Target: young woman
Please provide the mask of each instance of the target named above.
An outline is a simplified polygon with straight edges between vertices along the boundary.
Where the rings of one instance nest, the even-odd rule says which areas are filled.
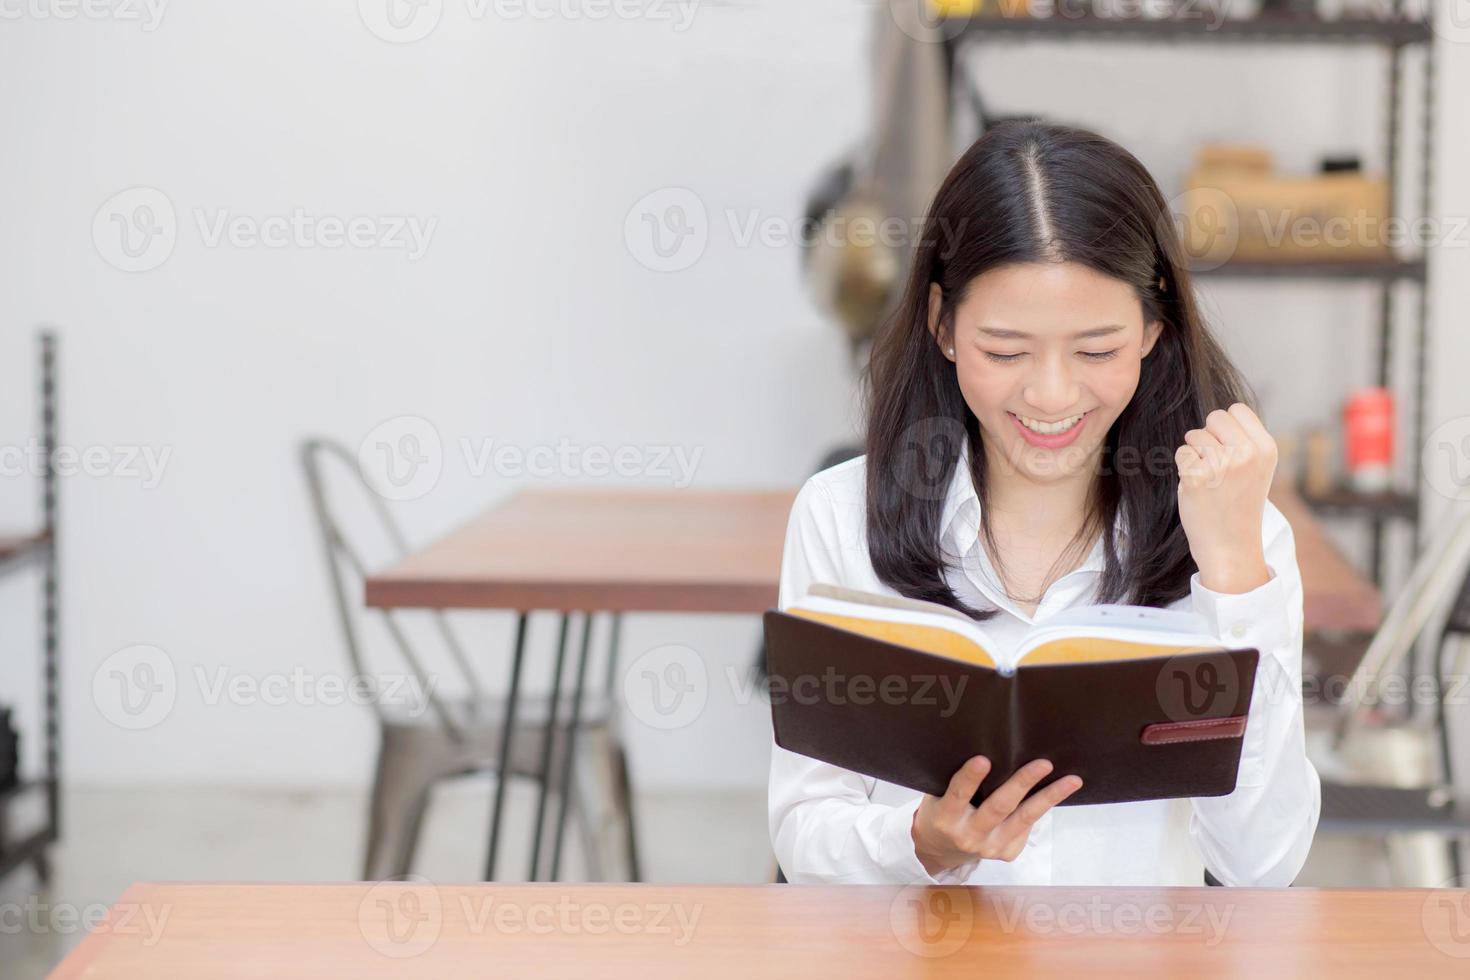
[[[784,610],[817,581],[935,601],[966,612],[1007,643],[1034,622],[1074,605],[1117,602],[1194,611],[1229,646],[1258,648],[1260,659],[1235,791],[1222,797],[1056,807],[1082,784],[1077,774],[1053,774],[1047,759],[1029,763],[975,807],[970,803],[990,764],[977,755],[954,774],[946,794],[938,798],[773,747],[769,788],[770,833],[779,864],[792,882],[833,882],[1200,885],[1206,869],[1225,885],[1285,886],[1298,874],[1313,838],[1321,800],[1318,776],[1305,755],[1301,696],[1302,592],[1291,528],[1266,497],[1276,463],[1276,444],[1246,401],[1246,388],[1200,315],[1170,210],[1148,171],[1128,151],[1090,131],[1015,121],[991,129],[959,159],[935,195],[899,308],[875,346],[866,376],[866,455],[823,471],[804,484],[790,513],[778,600]]]

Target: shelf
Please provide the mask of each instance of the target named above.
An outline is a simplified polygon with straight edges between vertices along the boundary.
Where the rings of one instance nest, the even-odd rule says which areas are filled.
[[[21,780],[11,786],[0,790],[0,806],[8,805],[9,801],[29,791],[44,791],[47,785],[44,781],[33,780]]]
[[[1298,495],[1315,511],[1326,516],[1363,516],[1382,519],[1388,518],[1410,520],[1416,519],[1418,512],[1418,502],[1415,496],[1398,492],[1366,493],[1346,487],[1339,487],[1324,495],[1311,496],[1303,488],[1298,488]]]
[[[959,26],[959,37],[967,39],[985,35],[1034,38],[1152,41],[1218,41],[1326,44],[1365,43],[1404,45],[1430,42],[1434,35],[1427,21],[1398,17],[1347,17],[1329,20],[1317,16],[1270,13],[1248,18],[1213,20],[1205,16],[1146,19],[1139,17],[1115,18],[1061,14],[1046,18],[985,15],[957,19],[940,30],[951,34]]]
[[[8,847],[0,849],[0,879],[21,865],[39,858],[44,861],[46,848],[58,839],[54,830],[49,827],[43,827],[23,839]]]
[[[0,574],[18,566],[25,561],[38,555],[45,550],[49,537],[45,531],[29,534],[0,533]]]
[[[1420,258],[1407,260],[1392,259],[1351,261],[1317,260],[1232,261],[1213,268],[1190,269],[1196,277],[1257,279],[1298,279],[1357,280],[1383,282],[1408,281],[1423,283],[1426,278],[1426,261]]]

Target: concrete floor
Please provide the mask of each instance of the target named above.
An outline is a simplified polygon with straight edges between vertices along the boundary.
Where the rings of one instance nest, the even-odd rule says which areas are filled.
[[[197,788],[75,789],[67,792],[65,839],[56,851],[54,882],[43,890],[28,869],[0,882],[0,976],[10,980],[42,978],[83,936],[75,921],[112,903],[131,882],[145,880],[331,881],[358,877],[366,794],[349,791],[296,791]],[[640,844],[645,878],[665,882],[751,883],[769,881],[771,867],[763,793],[640,797]],[[491,783],[468,779],[446,784],[435,793],[414,871],[436,882],[477,880],[483,860]],[[1324,886],[1377,885],[1389,883],[1380,844],[1320,838],[1299,884]],[[523,879],[533,811],[534,795],[530,788],[512,787],[500,863],[503,879]],[[569,833],[562,878],[585,881],[585,870],[575,834]]]

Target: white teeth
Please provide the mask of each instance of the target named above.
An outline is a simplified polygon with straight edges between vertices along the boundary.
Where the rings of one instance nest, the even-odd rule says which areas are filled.
[[[1084,417],[1085,412],[1054,423],[1049,423],[1022,416],[1016,416],[1027,428],[1040,434],[1057,434],[1067,431],[1075,425]]]

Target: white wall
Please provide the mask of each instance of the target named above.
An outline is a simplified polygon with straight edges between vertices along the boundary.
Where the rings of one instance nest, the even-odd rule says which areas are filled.
[[[355,783],[367,777],[373,727],[359,706],[207,704],[194,674],[339,676],[345,668],[292,448],[305,433],[326,433],[356,447],[379,422],[407,415],[429,420],[446,447],[438,485],[398,509],[416,540],[439,534],[529,480],[470,472],[456,447],[461,438],[534,446],[672,446],[700,454],[696,486],[791,485],[852,428],[851,380],[842,339],[801,294],[796,247],[740,246],[726,217],[795,220],[814,174],[864,132],[870,6],[824,2],[697,5],[685,30],[666,20],[476,19],[467,0],[444,0],[438,27],[417,43],[390,44],[371,33],[352,4],[175,2],[152,32],[133,22],[20,18],[0,30],[0,310],[3,314],[0,437],[14,446],[31,431],[31,328],[49,321],[63,334],[63,440],[74,447],[141,447],[171,454],[157,487],[124,475],[69,478],[65,492],[66,767],[75,781]],[[1380,70],[1367,54],[1324,56],[1243,49],[1129,57],[1064,48],[1047,55],[988,50],[979,74],[995,108],[1049,111],[1102,130],[1133,148],[1168,189],[1176,185],[1199,139],[1256,137],[1271,144],[1287,167],[1307,167],[1323,149],[1370,149],[1378,131],[1371,104]],[[1349,287],[1231,287],[1210,292],[1228,338],[1280,419],[1304,422],[1366,367],[1373,304]],[[760,785],[767,733],[760,702],[740,704],[723,671],[747,666],[759,631],[754,617],[643,617],[625,626],[627,656],[670,642],[697,650],[713,679],[708,707],[690,726],[667,732],[635,725],[635,766],[644,785]],[[422,259],[389,249],[209,245],[196,217],[289,215],[295,208],[317,217],[437,220]],[[624,220],[643,195],[671,187],[692,190],[711,217],[704,255],[683,272],[652,272],[625,243]],[[116,193],[137,186],[162,190],[176,213],[177,245],[157,269],[128,273],[108,265],[93,238],[94,218]],[[93,695],[93,675],[119,651],[143,643],[166,651],[178,679],[173,710],[143,731],[117,727]],[[1455,368],[1468,362],[1457,313],[1464,303],[1464,249],[1436,257],[1434,421],[1470,411]],[[1470,148],[1464,127],[1465,47],[1442,44],[1441,211],[1470,214],[1466,190],[1453,181]],[[0,697],[32,692],[33,593],[15,581],[0,586]],[[509,622],[492,614],[464,623],[479,651],[502,663]],[[32,507],[30,481],[0,482],[7,514]],[[543,651],[554,624],[539,621],[534,639]]]

